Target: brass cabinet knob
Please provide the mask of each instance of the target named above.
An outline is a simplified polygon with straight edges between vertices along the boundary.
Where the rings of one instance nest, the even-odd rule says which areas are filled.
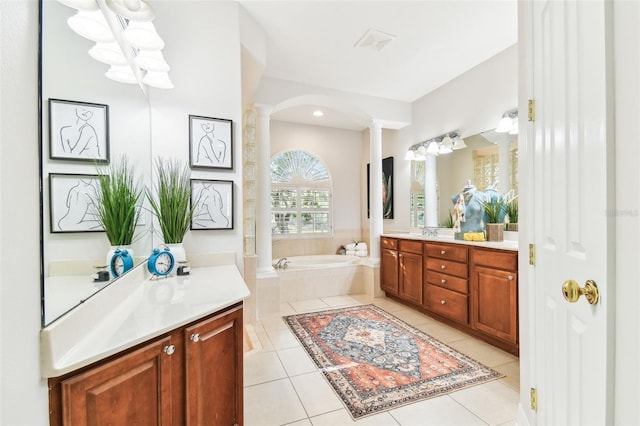
[[[198,333],[195,333],[190,336],[190,340],[193,342],[198,342],[200,341],[200,337]]]
[[[441,252],[441,255],[445,255],[446,254],[446,250],[441,250],[440,254]]]
[[[168,345],[163,348],[163,352],[167,354],[168,355],[172,355],[175,351],[175,346],[173,345]]]
[[[577,302],[580,296],[584,295],[590,305],[596,304],[599,299],[599,292],[595,281],[591,280],[586,280],[585,287],[581,288],[577,282],[573,280],[566,280],[562,286],[562,293],[564,297],[568,302],[573,303]]]
[[[446,269],[446,265],[441,265],[441,269],[443,270]]]
[[[441,283],[444,284],[446,283],[446,279],[441,279]]]
[[[446,304],[446,301],[445,300],[441,300],[441,304],[444,305]]]

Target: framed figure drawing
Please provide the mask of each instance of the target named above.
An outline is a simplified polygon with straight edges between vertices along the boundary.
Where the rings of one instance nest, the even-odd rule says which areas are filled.
[[[63,174],[49,174],[50,233],[88,232],[99,232],[104,230],[96,214],[94,201],[100,190],[100,183],[97,175]]]
[[[190,167],[195,168],[233,169],[233,141],[232,120],[189,115],[189,133]]]
[[[105,163],[109,163],[109,114],[108,105],[57,99],[49,99],[49,158],[53,159]]]
[[[194,211],[191,224],[191,230],[197,230],[234,229],[233,216],[234,194],[233,181],[210,180],[200,179],[191,179],[191,205],[194,206]]]

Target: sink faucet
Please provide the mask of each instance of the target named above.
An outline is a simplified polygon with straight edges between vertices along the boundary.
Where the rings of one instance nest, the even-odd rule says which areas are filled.
[[[434,237],[438,237],[438,228],[432,227],[424,227],[423,230],[423,235],[425,236]]]

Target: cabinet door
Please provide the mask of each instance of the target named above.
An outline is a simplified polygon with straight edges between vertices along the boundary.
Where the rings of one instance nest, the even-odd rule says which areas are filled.
[[[191,426],[216,425],[243,425],[243,350],[242,327],[242,307],[240,306],[185,329],[186,365],[186,424]]]
[[[171,378],[172,356],[175,347],[171,345],[171,338],[167,337],[149,344],[137,350],[67,379],[61,382],[63,425],[143,425],[156,426],[162,424],[171,424]]]
[[[422,255],[401,252],[399,256],[400,277],[399,282],[399,296],[404,299],[419,305],[422,305],[423,284],[423,266]]]
[[[504,271],[482,267],[474,267],[471,280],[472,300],[471,324],[473,328],[511,343],[517,343],[518,332],[517,327],[517,301],[518,295],[517,276],[515,272]]]
[[[382,249],[381,252],[381,271],[380,273],[381,287],[384,291],[398,296],[398,277],[399,279],[398,272],[399,268],[398,261],[398,252],[394,250]]]

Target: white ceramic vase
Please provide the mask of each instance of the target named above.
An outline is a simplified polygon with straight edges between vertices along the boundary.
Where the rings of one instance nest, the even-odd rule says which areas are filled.
[[[173,243],[171,244],[166,244],[167,247],[169,247],[171,253],[173,254],[176,264],[176,266],[178,262],[182,262],[186,261],[186,253],[182,243]]]

